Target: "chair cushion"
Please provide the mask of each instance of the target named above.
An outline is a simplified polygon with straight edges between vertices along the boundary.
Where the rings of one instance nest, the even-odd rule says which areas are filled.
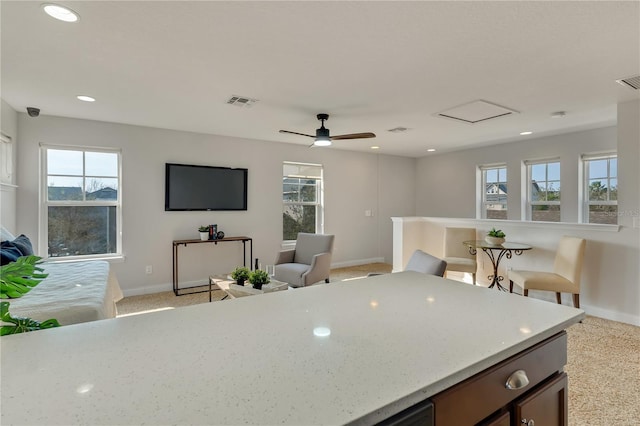
[[[297,237],[294,258],[294,263],[300,263],[310,265],[314,255],[327,252],[331,252],[333,243],[334,236],[321,234],[299,233]]]
[[[274,276],[276,280],[288,283],[292,287],[299,287],[304,285],[302,277],[309,269],[309,265],[298,263],[285,263],[283,264],[275,265],[275,276]]]
[[[475,273],[477,268],[476,260],[474,259],[454,257],[445,257],[444,259],[447,263],[447,270],[452,271],[464,272],[469,273]]]
[[[579,294],[579,287],[560,275],[549,272],[513,270],[508,273],[509,278],[515,284],[524,289],[543,290],[547,291],[571,293]]]

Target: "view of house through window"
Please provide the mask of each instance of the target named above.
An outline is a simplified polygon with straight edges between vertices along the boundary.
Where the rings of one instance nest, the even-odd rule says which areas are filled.
[[[322,165],[286,162],[283,165],[283,241],[296,240],[298,232],[321,233],[323,221],[322,197]]]
[[[527,162],[528,176],[529,183],[528,188],[529,220],[536,221],[561,222],[560,188],[560,162],[556,160],[555,161],[535,162]]]
[[[42,219],[46,233],[49,257],[99,255],[119,253],[120,217],[120,153],[116,151],[43,147],[45,171],[43,181],[44,207],[42,211],[47,213]]]
[[[607,224],[617,224],[617,215],[618,211],[617,200],[617,156],[614,154],[606,155],[583,155],[584,174],[586,181],[584,186],[585,190],[583,197],[585,201],[584,216],[584,222],[588,223]]]
[[[481,167],[482,175],[482,218],[487,219],[498,219],[507,220],[507,172],[506,165],[500,165],[498,166],[486,166]]]

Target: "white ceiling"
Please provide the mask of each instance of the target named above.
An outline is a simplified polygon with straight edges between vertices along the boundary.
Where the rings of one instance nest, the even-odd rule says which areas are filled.
[[[312,139],[278,133],[280,129],[312,134],[319,125],[315,114],[329,112],[331,135],[374,131],[376,139],[336,141],[331,149],[370,151],[371,144],[379,145],[381,153],[420,157],[431,147],[441,152],[616,124],[616,103],[640,98],[639,92],[617,84],[614,80],[640,74],[640,1],[629,1],[385,2],[104,1],[58,1],[79,13],[81,21],[71,24],[56,21],[43,13],[40,1],[1,1],[1,97],[20,113],[28,106],[41,108],[41,114],[80,118],[307,145]],[[517,114],[471,125],[433,116],[437,112],[480,99],[514,110]],[[258,99],[250,109],[225,104],[233,94]],[[98,99],[90,105],[74,98],[82,93]],[[552,119],[551,112],[567,111],[565,118]],[[387,131],[399,126],[411,129],[401,134]],[[535,132],[530,137],[518,134],[527,130]]]

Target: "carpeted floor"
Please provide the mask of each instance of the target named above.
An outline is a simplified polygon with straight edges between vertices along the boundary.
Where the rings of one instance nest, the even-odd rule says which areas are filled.
[[[583,322],[572,326],[568,330],[568,362],[565,369],[569,377],[569,426],[628,426],[640,424],[640,327],[589,316]],[[128,297],[117,303],[119,316],[130,315],[208,302],[208,295],[204,293],[175,297],[171,291],[147,295]],[[331,271],[331,281],[335,282],[363,278],[369,273],[387,273],[391,271],[391,265],[379,263],[335,269]],[[213,300],[219,300],[225,295],[221,290],[213,293]]]

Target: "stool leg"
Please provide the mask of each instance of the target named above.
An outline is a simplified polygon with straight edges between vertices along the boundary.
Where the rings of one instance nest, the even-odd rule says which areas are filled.
[[[476,272],[472,273],[473,283],[473,285],[476,285],[476,273],[474,273]]]
[[[524,289],[523,291],[523,295],[526,297],[528,297],[528,289]]]
[[[510,280],[509,291],[511,293],[513,293],[513,286],[514,284],[512,280]]]
[[[562,304],[561,299],[561,294],[560,292],[556,292],[556,300],[558,304]]]

